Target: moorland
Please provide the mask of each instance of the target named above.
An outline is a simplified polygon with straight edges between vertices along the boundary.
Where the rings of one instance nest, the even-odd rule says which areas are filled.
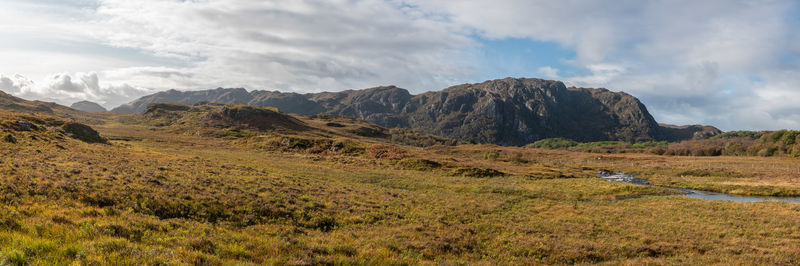
[[[678,190],[608,181],[597,177],[598,172],[630,172],[656,185],[710,190],[746,195],[800,196],[797,161],[790,153],[775,152],[769,156],[683,156],[648,151],[660,143],[628,147],[640,152],[598,151],[540,147],[517,147],[467,143],[403,129],[388,129],[360,120],[332,115],[287,115],[276,109],[235,104],[152,104],[140,114],[88,113],[46,103],[6,97],[0,103],[0,152],[0,265],[90,265],[355,264],[560,264],[583,263],[633,264],[800,264],[800,205],[776,202],[743,203],[682,198]]]

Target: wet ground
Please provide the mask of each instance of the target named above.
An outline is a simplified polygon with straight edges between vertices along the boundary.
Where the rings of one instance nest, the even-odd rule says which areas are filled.
[[[723,193],[707,191],[669,187],[664,187],[671,189],[677,190],[687,193],[678,196],[691,198],[695,198],[709,200],[743,202],[766,202],[770,201],[779,202],[800,203],[800,197],[781,197],[759,196],[749,196],[735,195]],[[617,173],[602,172],[597,175],[604,179],[612,181],[629,183],[639,185],[643,185],[652,186],[646,181],[648,180],[638,178],[634,175],[630,174],[617,172]]]

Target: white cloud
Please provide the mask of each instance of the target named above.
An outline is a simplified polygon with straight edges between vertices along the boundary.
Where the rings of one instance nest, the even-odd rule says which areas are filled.
[[[546,67],[542,67],[538,68],[537,72],[541,75],[546,78],[553,79],[558,79],[559,77],[558,72],[559,70],[555,68],[548,66],[544,66]]]
[[[794,1],[733,1],[723,0],[701,1],[570,1],[507,0],[503,1],[411,1],[421,8],[440,13],[453,22],[474,29],[479,36],[499,39],[512,37],[554,42],[575,51],[577,55],[569,64],[580,71],[556,71],[550,66],[537,69],[537,73],[545,77],[563,80],[569,85],[585,87],[604,87],[633,94],[644,101],[659,121],[674,123],[709,123],[719,125],[725,129],[797,127],[799,121],[774,106],[799,105],[793,96],[799,91],[800,81],[785,76],[767,77],[788,70],[800,72],[798,64],[785,64],[786,53],[798,54],[798,3]],[[752,84],[748,79],[751,75],[764,77],[764,83]],[[772,99],[783,99],[783,103],[775,103]]]
[[[0,90],[1,90],[7,93],[17,94],[23,92],[28,88],[32,87],[32,82],[26,79],[20,75],[15,75],[10,77],[0,74]]]
[[[585,67],[590,71],[590,75],[580,76],[576,76],[564,78],[564,80],[567,84],[578,87],[588,87],[586,86],[603,87],[608,86],[610,82],[617,77],[626,73],[626,68],[620,65],[606,64],[590,64]]]
[[[564,80],[569,85],[626,91],[642,99],[659,121],[673,123],[711,123],[727,129],[797,127],[799,110],[793,109],[800,82],[795,76],[800,73],[798,3],[790,0],[720,0],[698,1],[685,0],[557,1],[536,0],[454,1],[407,0],[228,0],[206,1],[150,0],[79,0],[60,5],[14,0],[0,3],[0,63],[0,71],[44,78],[31,85],[10,76],[0,80],[0,90],[66,101],[80,97],[117,104],[148,90],[236,87],[306,92],[360,88],[393,84],[419,92],[475,80],[482,75],[474,53],[481,53],[475,37],[487,39],[522,38],[557,43],[559,47],[575,52],[575,58],[560,58],[566,65],[521,70],[515,73],[536,73],[547,78]],[[67,70],[71,75],[52,75]],[[763,80],[754,83],[750,77],[759,77]]]
[[[88,100],[96,102],[108,108],[115,107],[127,102],[131,99],[143,96],[154,92],[154,90],[134,87],[126,84],[116,85],[101,86],[100,79],[96,73],[74,73],[76,74],[63,73],[55,74],[45,79],[45,83],[35,83],[30,79],[18,74],[11,76],[7,76],[0,73],[0,90],[31,100],[40,100],[56,102],[63,105],[68,106],[76,101]]]
[[[172,77],[180,83],[169,87],[161,86],[157,88],[195,88],[199,85],[311,91],[351,89],[388,84],[394,84],[419,90],[441,88],[454,78],[463,79],[470,73],[470,66],[461,64],[458,58],[473,41],[449,24],[403,9],[401,4],[388,1],[293,1],[137,1],[103,0],[97,10],[97,18],[90,27],[93,37],[113,46],[139,49],[156,55],[190,62],[189,66],[171,70],[193,74],[192,80],[181,77]],[[137,79],[146,77],[146,73],[134,70]],[[163,79],[158,73],[154,79]],[[120,70],[116,74],[131,70]]]

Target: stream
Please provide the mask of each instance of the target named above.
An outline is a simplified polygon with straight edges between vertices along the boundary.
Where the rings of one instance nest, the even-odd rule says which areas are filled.
[[[663,187],[665,188],[682,191],[686,193],[678,196],[690,198],[695,198],[707,200],[742,202],[779,202],[800,203],[800,197],[784,197],[762,196],[751,196],[735,195],[723,193],[690,189],[670,187]],[[622,182],[639,185],[651,186],[646,180],[635,177],[636,175],[618,172],[614,173],[600,172],[597,177],[612,181]]]

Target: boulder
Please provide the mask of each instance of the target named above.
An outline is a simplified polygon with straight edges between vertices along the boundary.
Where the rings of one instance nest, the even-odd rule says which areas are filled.
[[[62,129],[67,135],[71,137],[88,143],[104,143],[107,141],[100,136],[98,132],[89,126],[79,123],[74,122],[70,122],[63,125]]]

